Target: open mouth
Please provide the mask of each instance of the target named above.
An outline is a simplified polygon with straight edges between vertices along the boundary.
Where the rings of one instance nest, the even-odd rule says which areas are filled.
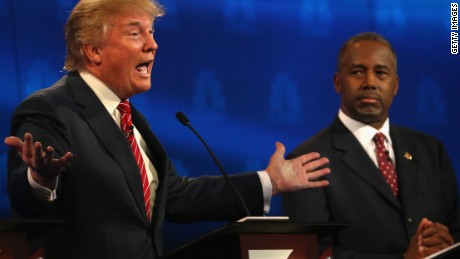
[[[151,66],[151,62],[152,64],[153,60],[149,60],[149,61],[142,63],[137,66],[136,65],[136,69],[140,74],[144,75],[146,75],[148,76],[150,72]]]

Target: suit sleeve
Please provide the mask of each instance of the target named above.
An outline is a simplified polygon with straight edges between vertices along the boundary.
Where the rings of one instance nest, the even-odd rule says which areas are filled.
[[[456,243],[460,241],[460,209],[459,204],[458,181],[455,171],[449,158],[447,152],[442,143],[440,143],[439,148],[441,171],[440,171],[442,179],[441,185],[442,195],[443,196],[440,202],[442,204],[444,204],[443,208],[445,215],[444,219],[440,219],[441,223],[445,224],[448,228]]]
[[[157,209],[165,203],[166,209],[165,216],[169,220],[183,223],[212,220],[237,220],[247,215],[241,202],[235,192],[223,176],[208,176],[204,175],[197,178],[191,178],[183,176],[178,173],[162,147],[161,143],[153,134],[146,119],[133,108],[133,120],[139,119],[139,126],[144,127],[142,133],[145,139],[147,138],[151,150],[155,155],[152,160],[159,171],[159,177],[160,185],[158,191],[156,205]],[[256,172],[228,175],[247,205],[251,215],[263,215],[264,200],[261,180]],[[166,183],[167,187],[162,186],[162,183]],[[164,171],[165,178],[162,176]]]
[[[246,216],[243,205],[234,191],[224,177],[220,176],[203,176],[196,178],[178,177],[173,169],[168,178],[169,189],[167,202],[166,217],[172,221],[183,222],[192,222],[210,220],[236,220]],[[245,201],[250,211],[251,215],[262,215],[264,203],[261,182],[257,173],[242,173],[229,176],[231,180]]]
[[[22,139],[25,133],[31,133],[33,137],[33,141],[40,141],[44,147],[51,146],[55,148],[55,157],[60,157],[66,152],[70,150],[68,139],[64,125],[58,121],[55,106],[44,98],[36,96],[27,99],[19,106],[13,115],[11,127],[11,135]],[[41,217],[52,214],[51,208],[52,203],[44,203],[35,199],[29,183],[27,179],[27,165],[23,162],[16,149],[10,148],[9,152],[7,169],[8,173],[8,193],[13,210],[23,216],[28,217]]]

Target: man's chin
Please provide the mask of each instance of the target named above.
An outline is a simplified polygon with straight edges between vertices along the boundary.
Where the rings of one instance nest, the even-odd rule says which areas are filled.
[[[359,121],[363,123],[368,124],[374,123],[381,120],[382,119],[382,115],[379,113],[361,113],[357,116]]]
[[[150,90],[151,86],[151,83],[149,82],[147,83],[139,84],[135,86],[135,90],[136,94],[142,93]]]

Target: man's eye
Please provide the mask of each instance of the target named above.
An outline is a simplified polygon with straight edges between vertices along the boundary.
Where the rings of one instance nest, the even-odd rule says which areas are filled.
[[[387,76],[388,74],[388,72],[386,71],[377,71],[376,74],[381,77],[383,76]]]
[[[358,70],[355,70],[351,71],[351,74],[354,75],[361,75],[364,73],[362,71]]]

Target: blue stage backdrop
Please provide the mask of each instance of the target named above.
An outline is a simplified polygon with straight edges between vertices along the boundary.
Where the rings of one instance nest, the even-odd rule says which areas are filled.
[[[332,81],[338,49],[347,38],[359,32],[375,31],[384,35],[393,43],[399,57],[400,88],[391,111],[391,122],[419,129],[437,137],[445,143],[455,167],[460,170],[460,151],[456,147],[460,142],[460,109],[455,105],[459,103],[460,54],[451,55],[451,22],[450,1],[390,0],[208,0],[163,0],[167,13],[155,23],[155,36],[159,46],[153,71],[152,90],[131,100],[145,115],[181,174],[194,177],[205,174],[219,174],[218,169],[194,135],[174,118],[177,111],[185,112],[197,130],[201,133],[229,173],[264,169],[274,149],[274,141],[282,141],[289,150],[331,123],[338,110],[338,99]],[[9,121],[14,108],[30,93],[50,85],[64,74],[62,70],[65,53],[63,29],[66,19],[76,0],[0,0],[0,95],[1,139],[9,135]],[[225,222],[213,222],[184,225],[167,224],[165,230],[166,245],[169,250],[200,236]],[[9,207],[6,189],[6,145],[0,145],[0,212],[3,217],[9,217]],[[270,215],[282,215],[279,199],[275,197]]]

